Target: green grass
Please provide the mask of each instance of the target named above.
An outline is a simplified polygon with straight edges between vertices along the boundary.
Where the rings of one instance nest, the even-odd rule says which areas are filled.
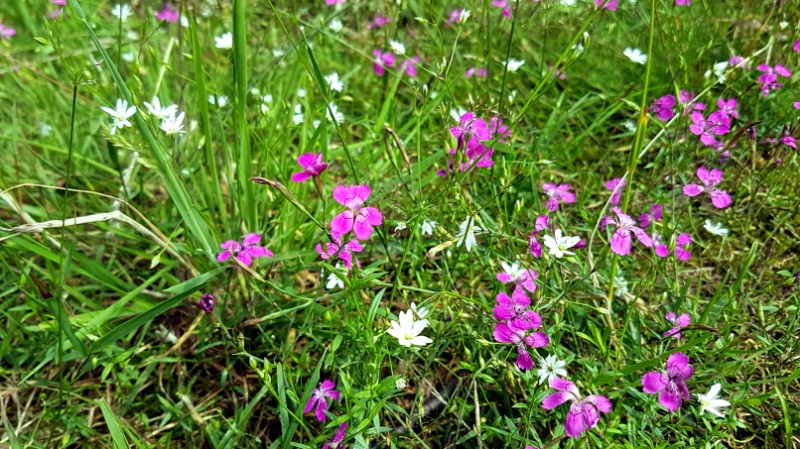
[[[116,2],[72,0],[58,21],[44,18],[54,6],[43,0],[0,4],[0,22],[18,33],[0,44],[0,216],[0,447],[108,447],[319,448],[347,421],[347,447],[571,448],[794,447],[800,414],[798,281],[791,276],[800,269],[800,182],[797,149],[762,141],[798,132],[798,108],[798,9],[791,3],[694,0],[691,7],[676,7],[673,0],[619,0],[618,11],[599,11],[587,0],[573,6],[518,0],[511,21],[489,2],[346,1],[338,8],[315,2],[180,1],[188,26],[156,22],[157,2],[132,2],[134,15],[122,22],[109,13]],[[719,98],[738,98],[739,118],[724,139],[731,154],[720,187],[732,194],[733,206],[715,210],[705,195],[691,200],[681,192],[699,166],[718,167],[718,155],[688,131],[689,115],[665,123],[643,112],[658,96],[693,90],[711,111]],[[531,307],[541,315],[550,344],[534,351],[534,371],[519,370],[514,348],[493,339],[495,296],[511,289],[495,279],[501,263],[517,260],[539,273]],[[656,202],[664,205],[661,235],[692,234],[691,260],[661,259],[635,241],[632,254],[621,258],[609,250],[609,232],[596,229],[601,216],[611,214],[606,180],[626,176],[621,205],[634,219]],[[344,208],[330,196],[336,184],[368,183],[372,190],[366,205],[380,209],[384,219],[358,256],[362,266],[349,275],[319,257],[314,246],[330,241],[329,221]],[[564,436],[565,405],[546,412],[540,401],[554,391],[537,380],[538,357],[557,355],[582,393],[607,395],[613,408],[580,440]],[[451,111],[464,109],[484,118],[501,115],[512,136],[492,143],[494,165],[439,177],[453,146]],[[570,183],[578,199],[550,214],[551,224],[589,243],[571,258],[532,258],[527,242],[537,216],[546,213],[542,183]],[[671,414],[640,386],[645,372],[663,370],[668,355],[687,353],[695,370],[688,384],[692,398]],[[215,260],[220,242],[257,232],[275,257],[258,259],[248,270]],[[414,302],[430,308],[426,347],[404,348],[385,331]],[[422,58],[412,79],[390,67],[382,78],[372,72],[373,49],[388,51],[392,39]],[[155,96],[187,113],[186,134],[167,138],[141,103]],[[323,379],[333,379],[341,395],[323,424],[302,410]],[[292,183],[300,153],[320,152],[330,165],[317,182]],[[99,107],[113,105],[118,97],[140,106],[131,127],[109,134],[110,118]],[[755,65],[783,63],[795,75],[779,79],[785,86],[763,98]],[[734,54],[752,57],[753,70],[730,70],[723,84],[703,74]],[[724,418],[702,413],[696,396],[721,382]],[[456,244],[457,226],[471,215],[482,230],[471,253]],[[692,314],[681,339],[664,338],[667,311]],[[125,217],[62,227],[40,223],[116,212]],[[445,18],[455,7],[472,10],[464,24],[445,27]],[[632,63],[621,52],[629,46],[649,54],[646,66]],[[703,227],[707,218],[731,230],[727,237],[714,236]],[[197,304],[206,292],[216,297],[215,311],[206,315]],[[335,71],[345,84],[342,93],[329,88],[324,77]],[[214,37],[232,32],[232,49],[216,49]],[[366,28],[377,13],[393,19],[383,28]],[[469,67],[487,67],[488,77],[464,77]],[[338,273],[345,288],[326,289],[331,272]],[[420,232],[425,219],[439,222],[431,237]],[[334,104],[346,117],[342,123],[327,121]],[[518,71],[507,71],[506,58],[525,59]],[[227,96],[225,107],[208,103],[208,95]]]

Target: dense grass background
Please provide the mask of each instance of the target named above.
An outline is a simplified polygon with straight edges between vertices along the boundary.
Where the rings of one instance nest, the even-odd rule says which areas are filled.
[[[758,89],[756,70],[731,70],[722,85],[703,74],[734,54],[797,70],[800,11],[793,1],[695,0],[690,7],[676,7],[672,0],[620,0],[618,11],[597,10],[592,1],[577,0],[574,6],[519,0],[510,20],[487,0],[462,3],[348,0],[336,7],[321,2],[180,1],[186,24],[157,22],[158,1],[131,1],[133,15],[124,22],[110,14],[115,2],[72,0],[58,21],[44,17],[57,7],[41,0],[2,2],[0,22],[18,29],[16,37],[0,41],[0,311],[0,403],[3,425],[0,447],[319,447],[346,420],[348,447],[796,447],[799,417],[797,281],[791,276],[800,268],[800,180],[796,149],[761,141],[794,132],[800,115],[796,73],[766,99]],[[563,439],[566,406],[547,412],[539,404],[551,389],[514,365],[515,351],[492,340],[494,295],[509,288],[494,279],[502,261],[519,260],[539,273],[534,304],[552,341],[537,355],[557,354],[580,389],[609,396],[614,407],[582,440]],[[739,99],[739,118],[726,138],[731,154],[722,186],[735,202],[721,211],[680,193],[699,165],[718,166],[718,155],[687,132],[688,115],[669,125],[641,113],[653,99],[682,89],[701,94],[711,110],[719,97]],[[342,209],[329,195],[336,184],[369,183],[373,192],[367,204],[383,211],[384,223],[367,243],[358,275],[345,277],[345,289],[325,289],[332,265],[320,259],[313,247],[328,237],[310,217],[325,225]],[[610,253],[607,233],[594,230],[611,194],[602,184],[628,171],[625,210],[635,218],[655,202],[665,204],[662,234],[692,233],[692,260],[660,259],[640,245],[626,258]],[[511,137],[495,145],[494,166],[443,178],[435,173],[447,165],[452,111],[469,110],[486,119],[499,114],[512,129]],[[563,204],[550,220],[570,235],[593,241],[570,259],[532,258],[526,244],[536,216],[545,213],[542,182],[570,183],[578,197],[576,204]],[[688,354],[696,371],[689,384],[693,399],[671,415],[640,388],[642,374],[663,368],[667,355],[678,351]],[[123,97],[138,105],[155,95],[187,112],[187,134],[167,139],[148,116],[138,114],[132,126],[109,136],[109,116],[99,109]],[[406,349],[385,333],[390,321],[413,302],[430,307],[429,347]],[[244,270],[214,260],[219,243],[258,231],[275,255]],[[381,78],[371,70],[373,49],[388,51],[392,39],[422,59],[413,78],[391,69]],[[344,398],[330,407],[335,418],[323,424],[301,412],[313,388],[324,378],[334,379]],[[293,184],[297,155],[320,151],[331,165],[323,175],[324,196],[309,182]],[[701,413],[695,397],[717,382],[732,405],[721,419]],[[432,248],[454,240],[460,223],[470,214],[484,230],[470,253],[462,247]],[[691,313],[693,323],[679,340],[664,337],[666,312]],[[44,230],[23,225],[116,212],[95,222]],[[648,65],[635,64],[622,55],[627,46],[649,53]],[[451,9],[472,10],[464,25],[444,26]],[[248,181],[252,175],[282,182],[293,198],[274,188]],[[707,218],[730,229],[728,237],[713,236],[702,227]],[[215,313],[202,313],[197,302],[203,293],[216,295]],[[335,71],[345,85],[341,93],[327,88],[323,77]],[[233,32],[233,49],[217,49],[214,36]],[[329,103],[345,116],[341,125],[324,120]],[[420,234],[424,217],[440,223],[432,237]],[[393,18],[384,28],[367,28],[377,13]],[[506,58],[526,60],[516,73],[504,70]],[[487,77],[464,77],[469,67],[487,68]],[[558,63],[566,78],[550,77],[548,66]],[[227,105],[209,104],[208,95],[227,96]]]

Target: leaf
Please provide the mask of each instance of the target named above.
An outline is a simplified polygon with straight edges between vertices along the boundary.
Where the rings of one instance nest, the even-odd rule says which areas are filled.
[[[128,449],[129,445],[115,416],[104,399],[101,399],[99,404],[105,420],[111,434],[115,449]]]

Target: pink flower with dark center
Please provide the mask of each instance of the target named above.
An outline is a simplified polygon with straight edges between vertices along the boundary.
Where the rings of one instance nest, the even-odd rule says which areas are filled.
[[[678,352],[669,356],[666,367],[668,373],[649,372],[644,375],[641,382],[643,386],[643,392],[650,394],[659,394],[658,400],[660,404],[670,411],[673,412],[679,409],[682,403],[682,399],[689,400],[690,398],[686,380],[692,377],[694,371],[693,367],[689,364],[689,358],[684,354]]]
[[[569,437],[577,438],[597,425],[599,421],[599,412],[609,413],[612,407],[611,402],[603,395],[590,395],[583,398],[573,382],[556,377],[549,380],[550,387],[558,391],[545,397],[542,402],[542,407],[546,410],[551,410],[566,402],[571,402],[570,408],[567,414],[565,425],[565,432]]]
[[[215,299],[213,295],[209,294],[204,294],[201,298],[199,305],[202,310],[207,313],[212,313],[214,308],[215,303]]]
[[[683,193],[690,197],[694,197],[704,192],[708,192],[711,198],[713,204],[716,208],[721,209],[725,208],[732,204],[732,200],[729,194],[714,187],[722,181],[723,171],[715,168],[710,171],[702,166],[697,169],[697,176],[704,185],[690,184],[683,186]]]
[[[638,218],[640,227],[644,228],[648,227],[651,222],[662,218],[662,212],[663,206],[660,204],[654,204],[650,206],[650,212],[641,214]]]
[[[373,54],[374,58],[372,66],[375,73],[380,76],[384,75],[386,67],[393,67],[395,63],[395,56],[390,52],[383,52],[379,49],[374,49]]]
[[[0,24],[0,40],[5,39],[10,40],[12,36],[16,35],[16,31],[14,28],[8,27],[2,24]]]
[[[323,444],[322,449],[344,449],[345,446],[340,446],[342,442],[346,435],[346,430],[348,423],[344,421],[340,426],[334,435],[332,439]]]
[[[653,101],[652,105],[648,108],[648,112],[654,113],[660,120],[665,122],[673,118],[675,114],[673,109],[676,103],[676,98],[672,95],[665,95]]]
[[[680,104],[684,106],[684,115],[688,114],[694,111],[701,111],[706,109],[706,105],[703,103],[694,103],[694,92],[690,92],[688,93],[684,90],[680,90],[679,95],[679,100]]]
[[[356,240],[351,240],[343,245],[342,246],[341,241],[329,242],[325,242],[325,249],[323,249],[323,245],[319,242],[316,246],[316,250],[322,259],[327,260],[336,257],[343,261],[344,266],[349,269],[353,269],[353,262],[355,259],[356,265],[360,267],[360,263],[353,253],[361,252],[364,247]]]
[[[450,128],[451,135],[455,138],[459,140],[459,147],[463,146],[464,140],[467,135],[475,136],[478,140],[490,140],[492,136],[490,131],[484,119],[476,118],[474,112],[466,112],[460,116],[458,126]]]
[[[513,282],[518,287],[520,287],[530,292],[534,292],[536,289],[536,285],[534,281],[538,276],[534,270],[526,268],[522,268],[518,262],[515,262],[511,264],[501,261],[500,264],[504,271],[496,274],[496,279],[503,283],[508,283]]]
[[[614,205],[618,204],[621,198],[622,190],[626,186],[627,182],[622,178],[615,178],[603,184],[605,188],[612,191],[612,195],[610,199],[610,204]]]
[[[549,220],[548,215],[540,215],[535,221],[535,227],[533,232],[529,237],[529,249],[532,255],[536,258],[541,258],[542,254],[542,245],[538,242],[537,235],[541,232],[547,227]]]
[[[369,29],[378,28],[379,28],[391,22],[392,21],[391,17],[386,16],[376,15],[374,19],[368,26]]]
[[[516,328],[537,329],[541,326],[542,321],[539,315],[535,312],[527,309],[531,303],[530,299],[523,289],[518,286],[512,293],[511,298],[504,292],[498,293],[496,297],[497,304],[493,309],[494,318],[499,321],[504,321],[512,323]]]
[[[179,14],[170,3],[164,3],[164,9],[156,14],[157,20],[161,21],[162,19],[168,23],[173,23],[179,21]]]
[[[340,184],[333,189],[333,198],[339,203],[349,208],[333,218],[330,224],[332,235],[335,239],[339,239],[352,230],[358,240],[367,240],[371,236],[374,226],[378,226],[382,225],[382,214],[378,209],[371,207],[360,207],[370,195],[371,191],[368,185],[362,185],[344,186]]]
[[[719,110],[732,117],[738,119],[738,112],[736,111],[737,105],[737,100],[732,98],[728,100],[723,99],[725,98],[720,98],[717,103]]]
[[[654,243],[651,237],[643,230],[637,226],[635,221],[629,216],[621,211],[618,207],[613,207],[613,211],[617,217],[616,219],[609,216],[604,217],[600,222],[600,227],[601,231],[608,225],[612,224],[617,227],[616,231],[612,235],[610,241],[610,246],[612,251],[620,256],[624,256],[630,253],[632,245],[632,235],[636,237],[645,247],[652,247]]]
[[[559,185],[548,183],[542,185],[543,192],[550,197],[547,202],[547,206],[550,212],[557,211],[560,201],[567,203],[574,203],[576,200],[576,195],[572,192],[570,192],[571,186],[568,184],[561,184]]]
[[[314,389],[308,403],[305,408],[303,413],[309,413],[313,408],[318,421],[323,422],[326,418],[325,412],[329,409],[328,399],[339,400],[340,396],[339,392],[335,390],[335,383],[327,378],[318,387]]]
[[[545,333],[541,332],[534,332],[528,335],[528,330],[537,329],[539,326],[535,323],[524,320],[513,320],[506,322],[501,322],[496,325],[493,332],[494,339],[499,342],[504,343],[509,343],[517,346],[518,352],[516,363],[519,368],[523,370],[530,370],[533,366],[533,362],[527,348],[536,348],[545,346],[549,344],[549,339]]]
[[[225,250],[217,254],[217,261],[223,262],[234,256],[244,265],[249,267],[255,258],[260,258],[265,256],[271,259],[274,253],[265,247],[257,246],[261,239],[261,235],[257,233],[250,233],[245,236],[241,243],[237,241],[231,240],[226,241],[220,244],[220,248]]]
[[[416,56],[408,59],[399,64],[397,68],[398,72],[405,70],[406,74],[411,77],[415,77],[417,75],[417,71],[416,64],[420,61],[420,57]]]
[[[323,156],[321,152],[319,153],[305,153],[299,156],[297,161],[303,170],[303,171],[294,173],[291,179],[295,182],[301,182],[313,177],[319,177],[323,171],[325,171],[328,166],[322,159]]]
[[[730,119],[726,113],[722,111],[716,111],[710,114],[707,120],[702,112],[696,111],[691,114],[691,119],[693,123],[690,127],[690,131],[694,134],[700,137],[700,141],[707,146],[712,146],[717,142],[712,135],[722,135],[727,134],[730,130]]]
[[[612,11],[616,11],[618,2],[618,0],[595,0],[595,5],[600,9],[607,9]]]
[[[677,316],[673,312],[669,312],[666,314],[666,318],[673,326],[673,328],[662,335],[665,337],[669,337],[671,336],[676,339],[681,338],[681,334],[680,330],[685,327],[689,325],[691,321],[691,317],[688,313]]]
[[[508,126],[504,125],[502,117],[498,116],[493,116],[490,120],[488,127],[492,136],[491,139],[496,138],[498,142],[504,142],[504,138],[510,137],[511,132]]]
[[[469,78],[475,76],[482,77],[486,77],[488,74],[488,70],[485,68],[479,68],[471,67],[467,69],[465,73],[465,77]]]

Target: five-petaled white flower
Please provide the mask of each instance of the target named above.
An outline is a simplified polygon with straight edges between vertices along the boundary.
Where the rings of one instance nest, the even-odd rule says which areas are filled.
[[[523,60],[509,59],[507,62],[507,68],[508,72],[515,72],[526,62]]]
[[[343,289],[344,287],[344,282],[335,272],[331,272],[327,277],[327,282],[325,288],[328,290],[338,287],[338,288]],[[341,263],[337,262],[335,269],[341,269]]]
[[[481,231],[482,229],[476,225],[474,217],[468,216],[466,220],[459,225],[459,232],[457,236],[457,247],[464,245],[467,251],[470,252],[473,247],[477,245],[475,237],[475,231]]]
[[[177,115],[174,113],[168,116],[163,119],[160,128],[167,134],[165,135],[171,136],[185,133],[184,126],[185,112],[181,112],[181,113]]]
[[[622,53],[633,62],[644,65],[647,61],[648,56],[641,51],[640,49],[636,48],[626,48]]]
[[[216,48],[221,49],[231,49],[233,45],[233,40],[232,33],[228,32],[216,37],[214,37],[215,43]]]
[[[718,222],[712,222],[711,220],[707,219],[704,224],[704,228],[710,233],[717,236],[724,236],[722,237],[728,236],[729,230],[722,226],[722,224]]]
[[[415,313],[417,317],[421,319],[425,319],[429,312],[428,308],[421,306],[417,306],[416,302],[412,302],[410,307],[413,312]]]
[[[341,20],[337,18],[334,18],[329,22],[328,26],[333,32],[337,33],[341,31],[343,27],[343,24]]]
[[[398,55],[404,55],[406,51],[404,44],[394,40],[390,40],[390,41],[389,45],[392,51]]]
[[[143,102],[143,103],[150,113],[153,118],[158,120],[162,120],[176,113],[178,109],[178,105],[170,105],[162,108],[160,101],[158,97],[153,97],[153,103]]]
[[[130,6],[126,4],[119,4],[112,8],[111,13],[120,20],[124,22],[128,19],[132,13]]]
[[[438,224],[436,221],[425,218],[424,218],[422,223],[421,226],[421,232],[423,236],[428,235],[433,235],[434,230],[437,226]]]
[[[434,341],[427,337],[420,335],[428,324],[428,320],[423,319],[418,321],[414,320],[412,311],[400,312],[398,321],[391,321],[391,328],[386,332],[390,335],[398,339],[398,343],[402,346],[409,347],[413,345],[420,346],[424,346]]]
[[[558,360],[557,355],[550,355],[545,358],[540,358],[538,363],[540,367],[537,371],[539,378],[539,383],[541,384],[548,385],[549,380],[555,378],[566,378],[567,372],[564,368],[566,362]]]
[[[504,261],[500,261],[500,264],[505,274],[506,274],[515,282],[523,276],[528,274],[528,270],[524,269],[520,266],[519,262],[515,261],[514,263],[510,264]]]
[[[132,127],[132,123],[128,119],[136,113],[136,106],[130,106],[129,108],[127,101],[122,99],[117,99],[115,110],[104,106],[100,109],[112,116],[113,121],[110,133],[114,135],[117,129],[121,129],[125,127]]]
[[[333,91],[341,92],[343,88],[343,82],[339,78],[338,73],[334,72],[329,74],[324,77],[325,82],[330,88]]]
[[[726,407],[732,405],[727,400],[719,399],[718,396],[721,390],[721,385],[717,383],[713,385],[707,394],[697,394],[698,400],[701,405],[701,414],[708,411],[718,417],[722,417],[724,416],[718,409],[721,407]]]
[[[549,249],[548,254],[557,258],[561,258],[565,255],[574,255],[574,253],[569,251],[568,250],[578,244],[580,240],[580,238],[576,236],[562,236],[562,233],[560,229],[555,229],[555,238],[548,235],[543,236],[544,243]]]
[[[402,221],[401,221],[397,223],[397,224],[394,231],[397,232],[403,230],[405,230],[407,227],[406,223]]]

